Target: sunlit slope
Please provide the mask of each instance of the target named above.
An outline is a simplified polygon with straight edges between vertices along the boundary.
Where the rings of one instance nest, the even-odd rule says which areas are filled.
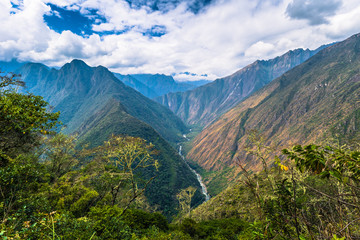
[[[181,93],[170,93],[155,99],[157,101],[170,108],[175,113],[185,122],[191,125],[193,124],[202,126],[206,126],[244,99],[254,92],[289,70],[303,62],[320,50],[320,48],[314,51],[299,49],[290,51],[283,55],[267,61],[257,61],[249,65],[235,73],[227,77],[219,79],[205,85],[192,90]]]
[[[348,141],[358,138],[360,133],[360,33],[346,40],[323,50],[302,64],[278,78],[265,87],[255,93],[222,116],[215,122],[202,131],[193,142],[193,147],[187,157],[195,161],[208,170],[216,170],[233,164],[238,157],[249,168],[255,170],[259,168],[259,163],[246,158],[244,149],[248,138],[247,132],[255,128],[265,137],[267,144],[278,143],[283,147],[299,143],[303,144],[313,142],[320,142],[326,138],[338,136],[340,139]]]

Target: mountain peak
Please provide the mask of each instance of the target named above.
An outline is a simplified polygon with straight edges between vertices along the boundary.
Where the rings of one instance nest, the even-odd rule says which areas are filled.
[[[74,64],[87,64],[82,60],[78,59],[74,59],[69,63]]]
[[[155,100],[167,106],[180,117],[184,121],[190,125],[194,124],[204,126],[210,123],[242,100],[274,79],[303,62],[316,53],[318,51],[314,51],[299,49],[295,49],[273,59],[265,60],[258,60],[249,65],[226,77],[218,79],[202,87],[183,93],[170,93]]]
[[[69,70],[71,71],[75,69],[90,69],[92,68],[83,61],[78,59],[73,59],[70,63],[66,63],[66,64],[62,66],[60,70],[67,71],[65,70]]]
[[[73,59],[70,63],[70,65],[78,67],[89,67],[84,61],[77,59]]]
[[[45,65],[41,63],[28,62],[26,63],[21,67],[25,68],[32,67],[44,68],[48,69],[50,68]]]

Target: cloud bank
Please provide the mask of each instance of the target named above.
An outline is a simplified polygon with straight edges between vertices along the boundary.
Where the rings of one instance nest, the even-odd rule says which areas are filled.
[[[302,47],[313,49],[325,44],[344,39],[360,31],[360,3],[356,0],[332,0],[322,1],[308,0],[304,1],[296,0],[174,0],[105,0],[1,0],[0,5],[0,60],[10,60],[14,58],[24,61],[40,62],[50,66],[60,66],[74,58],[82,59],[92,66],[102,65],[120,73],[162,73],[172,75],[179,80],[214,79],[228,75],[258,59],[268,59],[282,54],[289,50]],[[75,19],[81,19],[81,24]],[[182,74],[186,72],[193,74]]]
[[[303,1],[305,0],[295,0],[289,4],[286,10],[288,14],[291,18],[298,19],[304,19],[308,20],[311,25],[315,25],[324,24],[328,23],[327,17],[334,16],[337,10],[338,10],[342,3],[340,0],[329,0],[325,1],[311,0]]]

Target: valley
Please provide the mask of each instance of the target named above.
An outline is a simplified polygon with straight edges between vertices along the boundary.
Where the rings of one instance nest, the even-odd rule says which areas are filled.
[[[304,2],[293,0],[276,2],[262,1],[127,1],[76,1],[70,2],[40,1],[6,1],[0,5],[0,94],[0,238],[5,239],[125,239],[158,240],[217,239],[222,240],[257,239],[360,239],[360,39],[358,14],[360,7],[354,1]],[[14,22],[21,28],[25,38],[15,30]]]
[[[205,197],[205,202],[209,200],[210,199],[210,195],[208,193],[207,188],[202,179],[201,175],[198,173],[193,169],[190,166],[186,161],[186,160],[182,153],[182,147],[180,144],[179,149],[179,154],[182,158],[188,167],[196,176],[199,183],[201,187],[201,191],[202,193]]]

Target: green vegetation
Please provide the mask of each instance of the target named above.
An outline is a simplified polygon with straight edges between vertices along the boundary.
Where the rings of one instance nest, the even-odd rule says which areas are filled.
[[[354,239],[360,236],[359,205],[360,189],[360,150],[359,145],[349,146],[323,146],[311,144],[305,146],[297,145],[289,149],[284,149],[281,156],[275,158],[275,162],[272,166],[268,166],[266,156],[271,150],[264,142],[262,137],[254,138],[252,148],[248,148],[248,154],[255,155],[264,168],[262,172],[255,174],[250,174],[238,160],[238,166],[242,171],[243,178],[233,187],[228,189],[193,211],[192,216],[199,221],[214,219],[222,219],[237,218],[249,223],[244,235],[248,234],[246,239],[335,239],[339,238],[348,239]]]
[[[59,70],[49,69],[44,65],[32,63],[25,64],[19,71],[27,86],[28,91],[41,95],[53,106],[56,111],[61,111],[60,119],[64,125],[63,133],[78,135],[77,147],[88,144],[91,149],[101,145],[110,138],[112,134],[136,137],[141,138],[154,145],[155,154],[160,166],[156,173],[153,169],[141,170],[148,177],[158,175],[149,185],[144,193],[151,206],[155,206],[169,218],[178,212],[176,195],[181,189],[193,186],[200,190],[196,177],[186,166],[173,148],[178,140],[183,140],[182,133],[187,131],[187,127],[167,108],[146,98],[133,89],[124,85],[109,71],[103,67],[92,68],[78,59],[66,64]],[[197,191],[194,197],[195,204],[200,204],[204,199],[200,191]]]
[[[20,153],[30,152],[39,142],[38,134],[49,134],[53,132],[47,130],[55,126],[60,113],[48,113],[46,110],[47,103],[41,97],[30,94],[20,94],[15,91],[14,86],[21,86],[25,84],[21,81],[20,81],[17,75],[11,74],[0,73],[0,90],[0,157],[1,165],[6,165],[5,163],[12,157],[13,157]]]
[[[204,128],[199,125],[192,125],[188,127],[192,130],[186,134],[187,139],[183,138],[184,142],[182,143],[183,149],[182,148],[183,154],[185,157],[190,150],[191,150],[193,140],[202,130]]]
[[[232,187],[196,208],[196,194],[201,194],[189,185],[189,180],[182,161],[171,160],[171,147],[150,128],[127,113],[117,101],[102,110],[104,114],[97,116],[87,122],[91,129],[83,130],[80,141],[74,136],[67,136],[61,133],[56,134],[54,130],[58,122],[59,113],[49,113],[46,109],[48,104],[36,95],[18,93],[13,87],[24,84],[14,75],[2,74],[0,78],[0,161],[0,236],[5,239],[241,239],[355,239],[360,237],[360,148],[355,134],[350,135],[351,145],[322,144],[296,145],[283,151],[278,157],[267,144],[268,140],[251,131],[246,151],[256,159],[263,170],[253,175],[239,159],[237,165],[242,178]],[[152,143],[136,136],[123,136],[128,125],[121,127],[124,120],[132,123],[132,134],[142,134],[152,139]],[[155,207],[154,196],[178,196],[159,200],[163,206]],[[347,121],[343,125],[345,132],[354,130]],[[177,220],[171,224],[167,221],[172,218]],[[91,148],[86,145],[91,141]]]
[[[100,145],[109,138],[112,134],[119,135],[126,135],[143,138],[154,145],[154,154],[159,163],[159,171],[155,172],[149,169],[142,173],[148,176],[157,176],[148,187],[145,192],[145,195],[152,206],[157,206],[159,211],[169,218],[178,213],[178,207],[176,195],[180,190],[188,187],[193,186],[199,189],[194,196],[194,205],[198,205],[204,200],[204,196],[201,194],[200,187],[195,175],[190,171],[176,151],[150,126],[126,113],[123,109],[121,104],[116,101],[110,101],[103,110],[101,114],[83,124],[88,128],[83,130],[81,135],[79,135],[79,146],[90,142],[90,147],[95,147]]]
[[[192,187],[188,187],[188,188],[182,190],[177,194],[177,198],[179,202],[180,210],[181,208],[180,214],[187,215],[191,218],[191,207],[192,199],[196,191],[196,188]]]
[[[225,189],[230,186],[232,185],[228,183],[233,181],[233,180],[238,178],[239,176],[235,175],[234,168],[235,167],[226,167],[221,171],[204,171],[204,179],[207,183],[207,187],[208,191],[211,196],[215,196],[220,193]]]
[[[24,149],[12,144],[10,149],[4,140],[1,145],[0,188],[0,213],[1,225],[0,236],[4,239],[138,239],[190,239],[195,234],[203,239],[207,236],[230,234],[232,230],[219,232],[218,225],[222,223],[203,223],[198,227],[194,225],[196,232],[189,233],[185,223],[169,226],[166,218],[159,213],[151,213],[151,207],[143,194],[149,184],[156,176],[148,176],[154,171],[146,172],[149,168],[158,169],[158,161],[154,159],[155,154],[153,145],[140,138],[113,136],[102,145],[91,149],[76,147],[78,144],[75,136],[68,137],[62,133],[56,134],[51,130],[57,123],[58,113],[47,113],[46,109],[47,105],[41,98],[27,94],[18,94],[15,90],[2,88],[21,83],[14,77],[1,77],[1,106],[0,110],[3,127],[2,136],[9,138],[20,133],[31,137],[17,139],[16,144],[24,143],[30,147]],[[191,199],[196,188],[192,188],[187,206],[191,209]]]
[[[51,129],[56,126],[59,113],[50,113],[46,111],[47,103],[39,97],[28,94],[18,94],[11,86],[24,84],[14,76],[3,75],[1,79],[1,106],[0,111],[3,129],[1,141],[0,192],[0,213],[1,225],[0,236],[5,239],[135,239],[139,237],[154,239],[171,239],[176,235],[183,236],[183,239],[188,239],[188,235],[180,231],[170,232],[167,220],[162,214],[146,212],[140,209],[154,211],[143,194],[156,175],[151,176],[159,167],[154,146],[139,138],[133,137],[113,136],[102,145],[91,149],[78,147],[76,136],[68,137],[61,133],[57,134]],[[17,137],[20,133],[28,137],[16,139],[16,144],[10,146],[5,140]],[[30,147],[20,148],[17,144],[23,144]]]
[[[57,111],[61,111],[60,119],[66,126],[65,133],[72,134],[75,132],[81,132],[80,126],[90,119],[98,116],[109,101],[117,102],[122,105],[123,110],[129,115],[148,124],[156,130],[162,137],[171,142],[176,142],[182,139],[181,134],[187,129],[183,122],[177,117],[167,108],[145,97],[138,92],[122,83],[107,69],[103,67],[91,67],[81,60],[74,60],[70,63],[68,63],[58,70],[50,69],[42,64],[32,63],[28,63],[21,67],[18,73],[22,74],[23,79],[28,87],[28,91],[44,97]]]

